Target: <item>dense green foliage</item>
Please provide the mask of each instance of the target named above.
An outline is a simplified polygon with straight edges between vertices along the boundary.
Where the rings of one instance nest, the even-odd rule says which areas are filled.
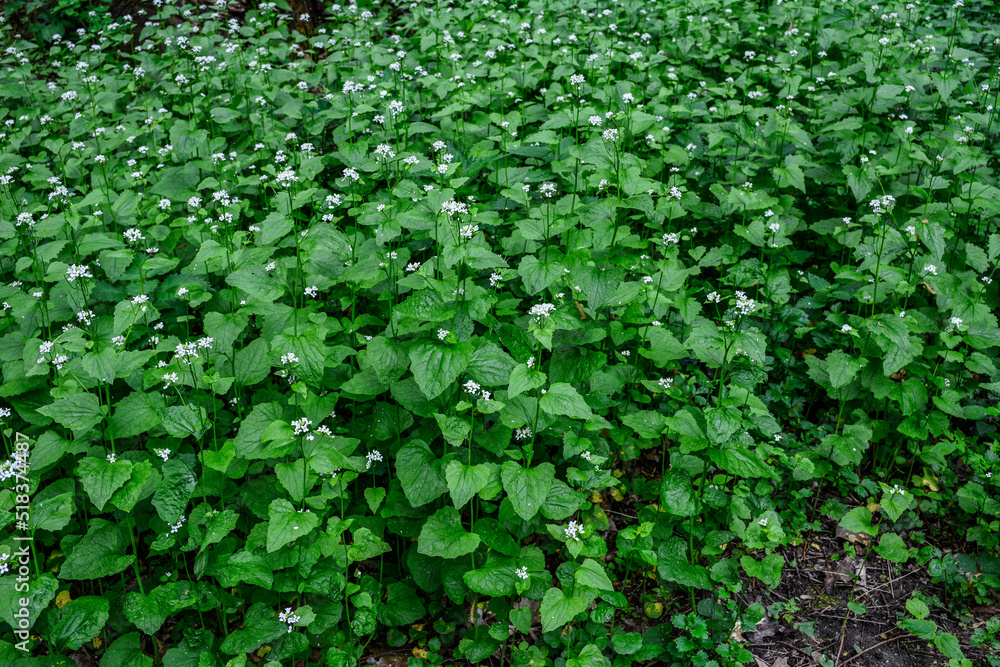
[[[331,7],[327,16],[301,17],[271,3],[238,15],[227,8],[167,3],[156,14],[79,16],[86,27],[63,35],[59,22],[5,25],[0,91],[0,399],[4,447],[0,581],[0,664],[71,665],[70,652],[87,645],[102,667],[288,665],[352,666],[376,647],[406,647],[413,667],[457,659],[519,665],[733,665],[752,661],[734,626],[752,627],[764,609],[742,603],[745,587],[777,587],[786,564],[783,548],[833,524],[870,537],[850,543],[861,558],[925,564],[947,598],[913,596],[899,627],[934,644],[954,665],[972,664],[928,612],[985,603],[1000,587],[996,429],[1000,335],[994,274],[1000,258],[1000,194],[995,183],[998,31],[983,24],[995,7],[798,0],[757,6],[725,0],[499,3],[489,1],[394,8]],[[975,636],[989,649],[997,626]]]

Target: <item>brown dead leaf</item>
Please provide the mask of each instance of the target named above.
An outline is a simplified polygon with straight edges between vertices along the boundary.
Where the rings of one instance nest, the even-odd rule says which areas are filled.
[[[869,544],[871,537],[866,533],[860,533],[847,530],[840,526],[836,527],[836,536],[841,539],[845,539],[854,544],[865,546]]]

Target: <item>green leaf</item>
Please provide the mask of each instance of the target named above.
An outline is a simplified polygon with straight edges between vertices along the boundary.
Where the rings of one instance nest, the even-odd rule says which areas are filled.
[[[284,293],[285,289],[278,280],[267,272],[263,266],[249,266],[249,267],[238,270],[226,276],[226,283],[247,293],[250,297],[267,302],[272,302]]]
[[[539,404],[542,410],[551,415],[563,415],[586,420],[593,418],[594,414],[581,395],[570,385],[566,383],[554,383],[540,399]]]
[[[168,524],[176,524],[185,513],[192,493],[196,485],[196,479],[193,473],[186,463],[178,459],[170,459],[164,463],[162,467],[163,479],[157,488],[153,498],[152,503],[161,519]]]
[[[110,503],[124,512],[130,512],[139,501],[153,493],[153,489],[146,487],[150,479],[154,477],[153,465],[150,461],[144,460],[133,462],[132,468],[129,480],[111,496]],[[158,479],[159,473],[154,473]]]
[[[945,632],[940,632],[935,635],[934,640],[934,644],[945,657],[958,661],[963,661],[965,657],[960,647],[959,641],[953,634]]]
[[[683,359],[688,356],[688,352],[684,345],[677,340],[668,330],[661,326],[648,328],[646,332],[646,337],[650,347],[649,351],[640,347],[639,354],[651,360],[659,367],[667,366],[671,362]]]
[[[875,551],[884,558],[893,562],[900,563],[904,563],[910,558],[910,553],[901,537],[895,533],[884,533],[880,538],[879,544],[875,547]]]
[[[915,598],[911,598],[906,601],[905,605],[910,614],[919,620],[923,620],[929,615],[930,611],[927,605],[922,600]]]
[[[257,235],[256,241],[261,245],[266,246],[285,236],[292,228],[294,220],[280,212],[276,211],[269,214],[265,219],[260,222],[259,227],[261,231]]]
[[[873,526],[871,521],[872,515],[870,510],[867,507],[863,506],[850,510],[841,520],[839,525],[848,531],[856,533],[865,533],[869,535],[874,536],[878,534],[878,528]]]
[[[59,582],[51,573],[46,573],[36,578],[19,582],[15,576],[0,577],[0,618],[8,624],[12,630],[33,628],[42,611],[47,608],[60,586]],[[25,606],[21,605],[21,598],[26,598],[29,603]],[[27,609],[27,617],[22,616],[22,609]],[[27,623],[26,628],[21,625],[22,621]]]
[[[688,545],[679,537],[674,536],[664,540],[660,545],[657,551],[656,556],[658,562],[657,573],[661,579],[684,586],[707,590],[714,588],[715,584],[712,580],[709,570],[702,566],[689,564],[687,553]]]
[[[377,514],[377,511],[386,497],[386,491],[384,487],[376,487],[365,489],[364,495],[369,508],[373,514]]]
[[[621,418],[622,423],[634,430],[639,437],[650,439],[657,439],[666,430],[667,426],[666,417],[657,411],[642,411],[634,412]]]
[[[922,639],[930,641],[935,637],[937,630],[937,624],[931,620],[903,619],[898,622],[898,626]]]
[[[74,502],[75,491],[73,480],[68,478],[62,478],[51,483],[35,495],[32,501],[29,522],[29,529],[33,532],[37,530],[59,531],[67,525],[71,519],[75,507]]]
[[[604,667],[605,660],[600,649],[597,645],[590,643],[585,646],[580,652],[577,657],[571,659],[566,662],[566,667]]]
[[[315,473],[306,470],[306,461],[300,457],[293,462],[282,462],[275,464],[274,468],[280,484],[288,493],[293,502],[300,503],[310,491],[315,483],[316,477]]]
[[[91,500],[98,509],[103,511],[105,505],[117,489],[123,486],[130,479],[133,463],[127,460],[119,460],[112,463],[106,458],[87,457],[80,460],[77,469],[77,473],[83,486]]]
[[[49,641],[57,648],[75,650],[100,635],[110,615],[110,600],[96,596],[84,596],[71,601],[58,611],[58,619],[48,634]]]
[[[693,493],[693,485],[688,473],[681,469],[673,468],[664,473],[661,483],[660,494],[661,503],[665,511],[676,516],[687,517],[696,514],[697,508]]]
[[[183,438],[191,436],[201,437],[208,428],[206,411],[200,406],[189,404],[181,404],[166,408],[162,414],[162,425],[169,435],[178,438]]]
[[[235,511],[228,509],[221,512],[210,512],[204,527],[204,535],[199,545],[199,554],[208,546],[220,542],[234,530],[238,522],[239,516]]]
[[[546,381],[546,375],[538,370],[530,369],[525,364],[518,364],[512,371],[510,375],[508,389],[508,399],[511,399],[527,391],[543,386]]]
[[[493,342],[488,342],[473,353],[466,372],[468,376],[483,386],[492,387],[499,387],[506,386],[511,378],[511,374],[517,365],[513,358]]]
[[[269,346],[266,340],[262,338],[256,338],[245,347],[236,352],[233,372],[236,380],[245,387],[254,385],[264,380],[270,372],[271,367],[268,361]]]
[[[130,540],[121,532],[119,525],[99,518],[92,518],[87,534],[73,547],[59,571],[60,578],[65,580],[96,579],[117,573],[130,566],[136,557],[124,554]]]
[[[593,559],[587,557],[575,573],[575,581],[579,584],[601,591],[613,591],[614,589],[611,581],[602,565]]]
[[[242,312],[223,313],[215,312],[207,312],[204,318],[204,329],[206,334],[214,339],[214,349],[221,350],[228,355],[236,342],[249,323],[249,316]]]
[[[322,382],[325,370],[327,351],[325,340],[327,329],[314,324],[297,335],[281,334],[272,339],[272,354],[279,355],[294,353],[298,359],[294,370],[294,374],[310,385],[319,386]]]
[[[421,619],[427,613],[424,604],[413,587],[405,583],[399,582],[389,585],[385,603],[378,606],[378,618],[381,623],[388,626],[408,626]]]
[[[587,500],[584,495],[572,489],[556,478],[552,484],[541,509],[542,515],[549,520],[562,521],[581,509],[581,502]]]
[[[642,635],[636,632],[630,632],[628,633],[616,634],[612,636],[612,646],[618,655],[631,655],[639,651],[643,644]]]
[[[515,512],[526,521],[530,521],[541,508],[553,483],[555,472],[555,468],[551,463],[545,462],[529,469],[511,461],[505,461],[501,468],[501,478],[504,489],[507,493]]]
[[[556,282],[564,273],[564,268],[562,264],[555,262],[542,263],[534,255],[526,255],[518,267],[518,273],[522,278],[525,289],[529,295],[534,295],[539,293]]]
[[[153,667],[153,658],[147,656],[142,652],[140,642],[140,633],[132,632],[121,636],[112,643],[102,657],[100,663],[101,667]]]
[[[273,581],[272,570],[264,556],[245,551],[239,551],[217,565],[209,567],[209,574],[217,578],[221,587],[232,587],[241,582],[260,587],[270,589]]]
[[[913,494],[897,486],[891,487],[884,483],[880,483],[883,490],[880,506],[882,510],[892,522],[898,521],[901,515],[915,503],[915,498]]]
[[[739,560],[745,572],[750,576],[760,580],[770,589],[777,587],[780,582],[782,570],[785,560],[780,554],[770,554],[760,561],[758,561],[750,556],[742,556]]]
[[[853,424],[843,428],[842,434],[829,434],[822,439],[819,449],[821,453],[826,454],[835,463],[842,466],[857,465],[862,459],[869,446],[869,442],[872,436],[872,430],[861,424]]]
[[[848,609],[852,612],[858,615],[863,615],[867,612],[867,608],[864,604],[855,601],[851,601],[847,603]]]
[[[457,447],[461,445],[470,434],[470,425],[468,421],[455,416],[446,415],[435,412],[435,418],[445,440],[451,445]]]
[[[475,521],[475,532],[489,548],[506,556],[515,557],[519,555],[520,549],[507,530],[496,518],[486,517]]]
[[[103,415],[99,401],[96,395],[84,392],[68,396],[55,401],[51,404],[37,408],[39,413],[51,418],[59,424],[74,431],[85,431],[93,427],[103,419]]]
[[[126,594],[123,607],[125,618],[146,634],[151,635],[157,632],[169,616],[183,609],[194,605],[198,598],[190,582],[174,582],[161,585],[151,591],[147,596],[137,591],[133,591]]]
[[[853,380],[862,366],[861,362],[849,356],[840,349],[835,349],[827,356],[827,367],[832,387],[835,389],[846,386]]]
[[[413,346],[409,354],[413,376],[422,393],[429,399],[436,398],[457,379],[466,370],[473,355],[473,347],[467,343],[460,343],[453,345],[423,341]]]
[[[410,365],[410,361],[403,347],[399,342],[387,339],[383,336],[375,336],[367,345],[365,357],[365,368],[371,368],[381,385],[388,386],[397,381],[403,376]]]
[[[487,485],[494,474],[495,464],[484,464],[473,466],[464,465],[457,460],[452,460],[445,469],[447,484],[454,506],[460,509],[477,493]]]
[[[767,478],[778,480],[779,476],[772,467],[768,464],[757,454],[742,446],[734,446],[724,449],[711,448],[708,452],[709,458],[723,470],[739,477],[750,478]]]
[[[367,527],[361,527],[353,533],[353,543],[348,550],[348,557],[351,562],[361,562],[378,556],[391,550],[391,548],[386,542],[376,535]]]
[[[299,511],[287,500],[279,498],[272,501],[269,506],[266,544],[268,553],[272,553],[284,546],[308,534],[320,524],[319,516],[307,509]]]
[[[288,633],[287,626],[279,621],[273,608],[263,603],[259,602],[252,604],[245,616],[243,624],[244,629],[231,631],[218,649],[222,652],[229,655],[250,653]]]
[[[160,414],[164,407],[164,400],[160,394],[135,391],[128,395],[118,402],[110,419],[107,437],[116,439],[133,437],[147,432],[162,422]]]
[[[531,620],[531,610],[526,606],[521,608],[510,611],[509,616],[510,623],[514,626],[517,631],[526,635],[530,632]]]
[[[540,606],[540,612],[543,632],[549,632],[560,628],[571,621],[578,615],[586,610],[593,598],[585,595],[577,596],[568,595],[564,589],[551,588],[545,593]]]
[[[481,542],[478,535],[468,533],[463,529],[458,511],[452,507],[445,507],[438,510],[425,521],[418,538],[418,552],[428,556],[444,558],[457,558],[468,554],[475,550]]]
[[[742,427],[742,422],[739,410],[732,407],[722,407],[712,408],[706,411],[706,417],[709,437],[714,444],[720,445],[728,443],[732,438]]]
[[[396,455],[396,473],[407,499],[413,507],[419,507],[432,501],[448,490],[444,474],[441,469],[441,461],[422,440],[412,440],[404,445]]]
[[[481,568],[469,571],[464,574],[463,579],[470,590],[480,594],[492,596],[502,596],[515,595],[515,583],[519,580],[515,572],[517,566],[516,561],[512,558],[501,556],[491,553],[487,561]]]

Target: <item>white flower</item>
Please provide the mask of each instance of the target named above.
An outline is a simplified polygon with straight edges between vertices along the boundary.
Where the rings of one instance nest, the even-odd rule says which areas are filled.
[[[516,569],[515,574],[521,579],[526,581],[529,577],[527,567],[523,565],[523,567]]]
[[[584,530],[583,526],[574,520],[571,520],[565,530],[565,535],[567,539],[572,539],[579,542],[579,536],[583,534]]]
[[[304,293],[307,296],[314,298],[318,295],[318,287],[314,285],[309,287],[305,288]]]
[[[285,169],[277,174],[275,177],[278,183],[286,187],[290,184],[299,180],[294,170],[290,169]]]
[[[290,423],[293,428],[293,435],[298,435],[307,434],[309,431],[309,427],[313,422],[307,418],[303,417]]]
[[[284,611],[279,613],[278,617],[280,622],[287,624],[287,632],[291,634],[294,624],[299,622],[301,619],[298,615],[294,614],[291,607],[286,607]]]
[[[841,332],[847,333],[853,330],[852,326],[848,324],[844,324],[841,328]]]
[[[443,341],[448,336],[450,332],[448,330],[440,329],[439,329],[437,333],[438,338]]]
[[[87,265],[71,265],[66,272],[67,281],[72,283],[78,278],[94,278]]]
[[[547,303],[537,304],[530,309],[529,314],[534,317],[536,321],[540,321],[544,318],[548,318],[556,308],[555,304]]]
[[[464,388],[467,393],[473,394],[477,394],[481,388],[479,384],[472,380],[468,380],[464,385]]]
[[[381,454],[378,450],[374,450],[367,454],[366,469],[369,469],[374,462],[380,462],[384,460]]]
[[[922,271],[924,273],[928,273],[932,275],[937,276],[938,272],[936,265],[930,264],[924,267]]]

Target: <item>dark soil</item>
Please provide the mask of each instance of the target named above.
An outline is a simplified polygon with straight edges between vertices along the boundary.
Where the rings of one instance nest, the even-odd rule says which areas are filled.
[[[912,563],[901,565],[883,559],[873,552],[864,560],[865,544],[855,535],[836,537],[832,529],[822,535],[815,535],[802,545],[781,550],[787,562],[780,585],[771,592],[759,587],[745,592],[746,603],[760,602],[772,613],[755,628],[743,634],[760,667],[801,667],[824,664],[858,667],[919,667],[947,664],[947,659],[930,644],[899,628],[896,621],[910,616],[904,606],[914,591],[944,599],[945,591],[932,581],[926,568]],[[983,653],[967,644],[974,629],[998,613],[998,606],[970,608],[970,615],[963,624],[933,608],[929,617],[939,629],[956,635],[966,656],[975,665],[985,664]],[[862,616],[848,612],[847,604],[853,597],[853,601],[863,604],[868,609]],[[791,614],[782,613],[774,604],[787,605],[792,599],[799,610]],[[857,558],[849,558],[845,547],[852,541],[856,542]],[[795,626],[812,622],[812,637]]]

